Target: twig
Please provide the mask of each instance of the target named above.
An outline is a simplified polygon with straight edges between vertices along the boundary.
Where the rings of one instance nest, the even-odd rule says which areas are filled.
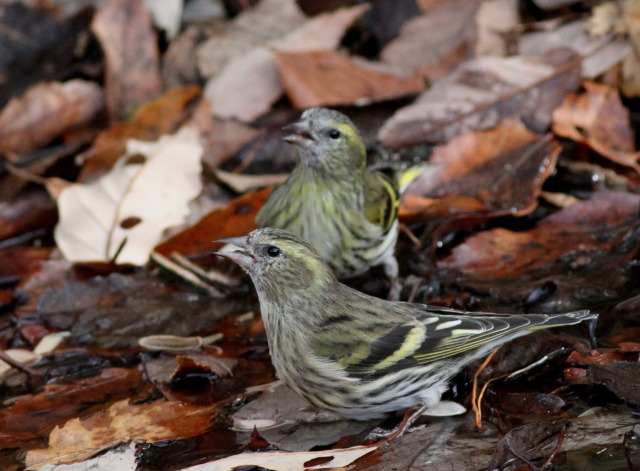
[[[479,397],[477,393],[478,383],[478,378],[480,374],[487,366],[498,350],[499,349],[495,349],[488,355],[475,373],[473,379],[472,396],[471,401],[475,419],[475,424],[478,429],[481,429],[482,425],[482,415],[481,411],[480,402],[488,384],[488,382],[486,383],[484,388]]]

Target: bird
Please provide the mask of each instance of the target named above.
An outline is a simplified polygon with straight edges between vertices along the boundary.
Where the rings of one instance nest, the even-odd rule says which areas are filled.
[[[398,264],[394,253],[399,230],[398,215],[401,191],[421,173],[419,165],[388,176],[383,172],[366,168],[366,149],[358,130],[351,120],[340,112],[325,108],[312,108],[303,112],[300,121],[284,128],[288,134],[284,140],[297,148],[299,158],[296,166],[286,181],[272,192],[255,218],[259,227],[272,227],[287,230],[304,238],[332,268],[340,280],[363,274],[372,266],[382,265],[391,285],[389,299],[399,299]]]
[[[468,364],[507,342],[537,330],[575,324],[588,320],[595,322],[598,316],[585,310],[559,314],[507,314],[475,313],[427,305],[385,300],[362,293],[339,282],[330,267],[308,243],[290,232],[272,228],[261,228],[239,237],[232,237],[219,240],[240,249],[232,251],[220,251],[215,253],[233,261],[249,274],[257,292],[273,365],[277,375],[290,389],[316,407],[351,419],[366,420],[384,417],[393,412],[414,408],[421,414],[437,406],[451,379]]]

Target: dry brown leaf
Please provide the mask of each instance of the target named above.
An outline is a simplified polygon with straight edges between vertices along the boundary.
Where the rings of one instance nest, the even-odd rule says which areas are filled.
[[[635,151],[635,138],[630,125],[628,109],[622,104],[618,91],[610,87],[592,82],[584,82],[585,92],[568,95],[562,105],[553,112],[553,129],[556,134],[579,142],[583,142],[602,155],[619,164],[631,167],[640,172],[638,161],[640,153]]]
[[[150,404],[130,405],[128,399],[118,402],[86,419],[72,419],[60,427],[56,427],[51,433],[49,439],[49,448],[28,452],[25,461],[28,469],[34,469],[49,464],[71,463],[81,461],[112,445],[131,440],[143,440],[149,442],[182,439],[200,435],[206,431],[215,421],[216,407],[200,407],[184,403],[159,401]]]
[[[256,47],[245,54],[234,59],[218,75],[208,82],[204,94],[212,103],[214,115],[223,118],[234,118],[244,121],[251,121],[264,114],[283,93],[283,87],[278,73],[277,62],[274,50],[290,52],[300,52],[306,50],[323,50],[336,48],[349,25],[368,8],[364,5],[345,8],[310,19],[296,30],[281,38]]]
[[[436,147],[430,160],[431,166],[406,189],[402,214],[403,218],[414,218],[419,214],[424,218],[440,216],[458,217],[475,213],[477,217],[487,218],[502,214],[526,214],[535,208],[542,185],[554,168],[560,148],[546,137],[541,137],[529,131],[517,120],[506,120],[493,130],[470,133],[456,138],[444,146]],[[445,199],[438,202],[434,198]]]
[[[173,133],[187,120],[186,108],[200,94],[200,87],[192,85],[170,90],[158,98],[141,106],[133,115],[129,121],[116,124],[98,135],[91,148],[77,157],[77,162],[82,168],[78,181],[87,183],[93,181],[111,169],[115,163],[125,151],[127,139],[137,139],[150,141],[158,139],[161,135]]]
[[[492,128],[505,118],[518,115],[528,127],[539,132],[545,131],[549,125],[552,111],[558,106],[566,95],[578,87],[580,76],[580,59],[568,49],[556,50],[539,57],[481,58],[464,64],[448,77],[437,82],[417,99],[415,103],[399,110],[380,129],[378,137],[382,144],[391,147],[400,147],[423,142],[445,142],[466,132]]]
[[[517,30],[521,27],[521,22],[519,14],[519,0],[495,0],[490,2],[482,2],[480,7],[476,16],[477,30],[478,28],[477,39],[475,46],[475,57],[490,56],[497,56],[501,57],[509,55],[512,39],[510,34]]]
[[[389,68],[379,67],[375,70],[368,62],[347,57],[335,51],[316,51],[301,53],[277,53],[278,71],[288,97],[296,108],[302,109],[325,105],[341,105],[354,104],[361,105],[418,92],[424,90],[424,82],[418,76],[402,77]]]
[[[188,202],[200,193],[201,185],[200,173],[202,148],[197,131],[189,127],[185,127],[173,136],[164,136],[155,142],[128,141],[128,152],[110,172],[92,184],[75,184],[63,191],[58,201],[60,220],[55,230],[56,242],[66,259],[72,261],[111,261],[117,253],[118,257],[114,262],[141,265],[147,262],[153,246],[157,244],[166,228],[182,224],[189,213]]]
[[[6,154],[10,160],[15,161],[11,155],[29,152],[37,149],[58,137],[68,130],[88,124],[104,106],[104,98],[101,88],[93,83],[81,80],[72,80],[65,83],[41,83],[30,88],[22,97],[11,100],[0,114],[0,154]]]
[[[106,58],[106,74],[105,83],[107,107],[112,119],[117,120],[124,118],[138,105],[153,98],[162,91],[162,82],[159,70],[159,54],[156,35],[153,31],[151,16],[145,5],[144,0],[110,0],[95,14],[91,29],[99,39]]]
[[[403,25],[397,38],[391,42],[382,50],[380,55],[382,62],[394,66],[407,75],[417,73],[423,76],[427,76],[431,79],[439,78],[449,72],[461,61],[469,57],[472,43],[476,34],[474,19],[481,2],[475,0],[455,0],[441,3],[430,10],[425,14],[408,21]]]

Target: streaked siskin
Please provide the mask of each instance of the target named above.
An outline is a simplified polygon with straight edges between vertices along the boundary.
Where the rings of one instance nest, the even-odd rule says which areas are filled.
[[[315,406],[332,411],[345,417],[361,420],[381,417],[390,412],[417,406],[427,409],[437,406],[449,380],[466,365],[506,342],[537,330],[578,323],[598,316],[585,311],[555,314],[504,315],[466,312],[423,305],[383,300],[363,294],[340,283],[328,266],[309,244],[289,232],[264,227],[244,236],[221,240],[241,248],[237,251],[217,253],[236,262],[251,276],[257,291],[274,366],[278,375],[287,386]]]
[[[384,265],[386,274],[392,283],[390,297],[398,298],[398,265],[394,254],[398,231],[398,215],[400,188],[418,175],[420,171],[409,171],[392,178],[380,172],[366,168],[366,150],[360,134],[350,119],[343,114],[326,108],[312,108],[303,113],[300,121],[285,128],[290,134],[284,139],[298,148],[299,161],[286,182],[274,190],[256,217],[259,227],[273,227],[287,230],[302,237],[328,262],[340,279],[360,275],[372,266]]]

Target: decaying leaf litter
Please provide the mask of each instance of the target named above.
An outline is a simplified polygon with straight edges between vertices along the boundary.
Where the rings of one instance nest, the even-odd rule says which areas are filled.
[[[0,115],[0,305],[2,309],[2,355],[10,362],[1,370],[0,457],[3,469],[79,469],[83,466],[113,469],[224,469],[251,464],[271,469],[355,468],[514,469],[551,463],[557,468],[629,469],[638,466],[637,420],[640,338],[638,288],[638,98],[640,87],[638,2],[413,1],[218,1],[152,2],[116,0],[70,4],[47,1],[2,4]],[[502,348],[484,370],[477,363],[457,378],[449,397],[470,409],[471,381],[476,372],[481,386],[491,380],[482,398],[482,430],[476,430],[472,412],[455,418],[428,419],[426,426],[384,446],[364,439],[378,426],[391,430],[399,419],[378,423],[345,421],[308,407],[275,381],[255,295],[248,279],[211,255],[215,239],[249,233],[271,186],[291,169],[296,155],[283,141],[281,127],[296,120],[302,108],[334,106],[352,118],[365,137],[374,166],[386,160],[434,164],[406,191],[401,208],[402,232],[397,249],[404,289],[401,298],[464,309],[503,312],[557,312],[587,308],[601,313],[597,351],[588,349],[585,328],[538,334]],[[385,277],[376,270],[349,282],[360,289],[384,297]]]

